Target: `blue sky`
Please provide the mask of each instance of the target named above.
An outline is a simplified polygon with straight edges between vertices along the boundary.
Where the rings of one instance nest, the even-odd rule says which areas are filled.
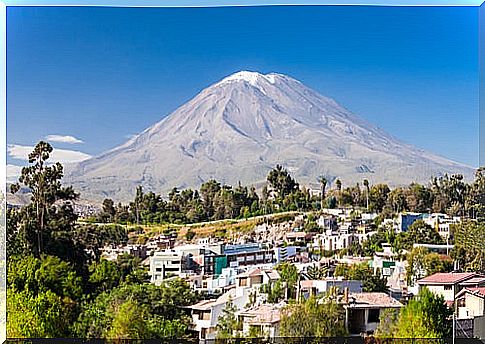
[[[59,135],[51,141],[58,151],[57,158],[63,162],[95,155],[124,142],[130,136],[145,129],[171,112],[209,85],[236,71],[245,70],[288,74],[405,141],[472,166],[478,166],[478,7],[394,7],[264,6],[260,7],[187,8],[101,8],[87,7],[59,8],[11,7],[7,9],[7,121],[8,165],[22,165],[21,156],[39,140],[51,135]]]

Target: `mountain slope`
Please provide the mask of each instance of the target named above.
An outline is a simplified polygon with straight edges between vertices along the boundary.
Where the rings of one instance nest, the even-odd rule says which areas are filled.
[[[143,185],[146,190],[166,192],[175,186],[180,188],[195,187],[212,178],[225,183],[234,184],[240,181],[245,185],[263,183],[269,170],[278,163],[288,168],[294,177],[303,184],[318,186],[317,177],[324,174],[330,180],[341,178],[344,184],[355,183],[366,178],[373,182],[385,182],[395,186],[413,181],[428,182],[431,176],[444,173],[460,173],[470,177],[474,171],[470,168],[401,142],[342,107],[333,100],[321,95],[294,79],[284,75],[272,73],[265,75],[253,72],[238,72],[207,88],[174,112],[124,144],[101,155],[68,168],[66,181],[72,183],[86,197],[96,199],[110,196],[117,200],[125,200],[131,198],[137,185]]]

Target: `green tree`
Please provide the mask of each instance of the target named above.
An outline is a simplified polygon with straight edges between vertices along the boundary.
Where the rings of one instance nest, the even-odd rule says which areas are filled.
[[[378,213],[382,212],[387,202],[388,196],[390,192],[389,187],[385,184],[377,184],[370,187],[369,198],[369,209]]]
[[[389,308],[381,311],[379,319],[379,324],[377,328],[375,333],[377,337],[382,338],[392,338],[397,331],[396,325],[397,325],[399,314],[399,310],[395,308]]]
[[[412,250],[414,243],[427,244],[443,244],[444,240],[437,231],[427,224],[422,220],[416,220],[413,224],[409,226],[407,232],[402,232],[397,235],[396,242],[396,247],[399,249]]]
[[[451,334],[451,326],[450,317],[453,311],[447,307],[442,296],[437,296],[427,289],[423,288],[420,293],[403,308],[400,312],[395,330],[394,337],[401,338],[450,338]]]
[[[104,337],[110,339],[146,339],[151,337],[149,331],[147,319],[149,316],[147,307],[140,305],[134,300],[128,300],[118,305],[114,305],[109,311],[114,314],[113,318],[110,325],[107,329]]]
[[[70,325],[73,320],[74,306],[70,299],[61,297],[49,290],[34,294],[27,290],[19,291],[13,288],[8,288],[7,295],[7,338],[52,338],[65,337],[69,336],[69,329]]]
[[[452,260],[443,260],[439,254],[430,252],[427,248],[421,247],[417,247],[407,254],[407,260],[408,264],[406,270],[407,281],[409,285],[414,285],[417,280],[425,277],[434,273],[451,271],[453,267]]]
[[[24,229],[27,233],[26,238],[30,247],[35,247],[33,253],[40,257],[43,251],[45,232],[49,219],[49,213],[52,213],[51,209],[56,201],[68,201],[76,199],[78,196],[71,187],[67,188],[62,187],[60,181],[63,176],[63,168],[60,162],[48,167],[47,162],[53,149],[49,143],[40,140],[28,157],[30,166],[23,167],[19,178],[19,182],[11,185],[11,192],[14,193],[18,192],[22,183],[31,190],[31,204],[24,208],[25,214],[23,222]]]
[[[281,280],[284,284],[286,292],[286,299],[295,298],[296,294],[296,289],[299,278],[298,270],[295,265],[287,262],[277,264],[276,269],[280,275]]]
[[[324,207],[325,193],[326,188],[328,181],[324,176],[320,176],[319,178],[319,182],[321,187],[321,195],[320,204],[320,208],[322,211]]]
[[[373,269],[363,262],[359,264],[354,264],[350,265],[344,264],[337,264],[334,274],[336,276],[341,276],[349,280],[358,280],[362,281],[363,292],[388,292],[387,283],[387,278],[379,276],[374,274]]]
[[[82,279],[68,262],[63,261],[57,257],[51,256],[45,256],[41,259],[30,256],[24,257],[15,257],[8,261],[7,285],[11,288],[20,292],[25,291],[33,295],[35,295],[49,291],[62,298],[68,298],[72,300],[80,300],[83,292]]]
[[[90,274],[89,279],[94,294],[98,294],[101,292],[107,291],[119,285],[122,279],[122,275],[118,268],[118,266],[114,263],[105,259],[101,259],[101,260],[93,262],[89,267]]]
[[[454,225],[453,229],[454,235],[454,247],[452,253],[452,255],[459,263],[461,270],[469,272],[478,272],[485,273],[485,225],[482,221],[470,220],[469,221],[465,221],[459,224]]]
[[[233,303],[231,298],[229,298],[223,310],[221,315],[219,316],[218,321],[216,327],[217,333],[216,337],[219,339],[231,338],[235,336],[239,327],[238,321],[236,317],[237,307]]]
[[[168,281],[160,286],[156,286],[150,283],[136,284],[123,283],[119,286],[98,295],[94,300],[84,303],[79,316],[73,326],[74,336],[82,338],[102,338],[113,334],[114,332],[109,333],[113,327],[114,321],[119,311],[123,311],[119,316],[119,328],[123,328],[124,320],[138,314],[144,323],[143,329],[149,332],[148,338],[160,338],[164,337],[179,338],[186,336],[191,320],[184,311],[183,307],[195,303],[198,299],[187,283],[179,279]],[[128,300],[132,301],[124,309],[119,307]],[[133,313],[134,304],[142,313]],[[120,329],[119,333],[127,332]]]
[[[330,300],[324,300],[311,297],[302,303],[292,304],[288,306],[283,310],[280,326],[280,332],[282,337],[331,337],[346,335],[345,324],[345,313],[343,307],[335,302]]]
[[[299,187],[298,183],[293,179],[287,170],[280,165],[276,165],[276,168],[272,169],[267,176],[267,180],[270,185],[277,193],[279,198],[283,199],[290,194],[296,191]]]

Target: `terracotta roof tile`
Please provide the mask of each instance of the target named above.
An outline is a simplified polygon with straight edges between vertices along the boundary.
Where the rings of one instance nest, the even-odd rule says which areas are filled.
[[[478,275],[475,273],[436,273],[419,280],[417,284],[455,284],[469,279]]]

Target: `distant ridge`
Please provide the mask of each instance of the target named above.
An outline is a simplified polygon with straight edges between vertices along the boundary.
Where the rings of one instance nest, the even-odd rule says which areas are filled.
[[[162,193],[168,192],[172,188],[198,187],[205,181],[214,178],[221,182],[233,185],[239,182],[245,184],[262,185],[269,170],[278,164],[285,166],[301,184],[318,187],[318,176],[325,175],[330,182],[339,177],[344,184],[353,184],[367,178],[371,183],[384,182],[392,185],[407,184],[414,181],[424,183],[429,181],[430,177],[447,173],[460,173],[471,179],[473,172],[472,168],[425,151],[400,141],[341,106],[332,99],[321,95],[291,77],[275,73],[265,74],[243,71],[231,75],[203,90],[194,98],[160,121],[120,146],[101,155],[67,167],[65,181],[74,185],[84,197],[97,200],[107,197],[122,201],[132,199],[136,185],[143,185],[144,189]]]

